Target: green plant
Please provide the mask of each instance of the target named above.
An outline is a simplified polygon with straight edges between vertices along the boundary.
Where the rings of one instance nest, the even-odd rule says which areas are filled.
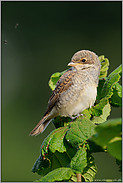
[[[57,117],[51,120],[57,128],[49,134],[44,140],[41,146],[40,151],[40,155],[33,166],[32,171],[37,173],[43,177],[37,181],[46,182],[65,181],[76,182],[78,181],[77,177],[79,176],[81,181],[85,181],[89,182],[93,181],[94,177],[97,172],[97,168],[94,162],[94,157],[93,159],[92,153],[101,152],[107,152],[115,158],[121,172],[121,160],[122,156],[121,147],[121,118],[109,120],[106,119],[110,114],[111,106],[118,107],[122,105],[122,87],[118,82],[120,79],[122,73],[122,69],[121,65],[116,69],[107,77],[107,73],[109,64],[109,60],[102,55],[99,59],[101,63],[101,68],[99,80],[99,84],[97,90],[97,96],[96,101],[94,106],[89,109],[84,110],[82,113],[85,114],[81,117],[78,117],[75,121],[70,123],[71,119],[68,117]],[[58,80],[65,71],[61,73],[58,72],[52,75],[49,82],[49,85],[52,90],[55,88],[55,85]]]

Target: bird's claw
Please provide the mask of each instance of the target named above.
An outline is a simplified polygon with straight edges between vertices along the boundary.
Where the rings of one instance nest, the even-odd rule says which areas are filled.
[[[69,114],[69,116],[72,120],[73,121],[77,118],[86,114],[79,114],[75,116],[70,116]]]

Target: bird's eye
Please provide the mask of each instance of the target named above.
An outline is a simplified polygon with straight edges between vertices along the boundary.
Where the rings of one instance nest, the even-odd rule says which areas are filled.
[[[87,59],[82,59],[82,62],[85,62],[86,60]]]

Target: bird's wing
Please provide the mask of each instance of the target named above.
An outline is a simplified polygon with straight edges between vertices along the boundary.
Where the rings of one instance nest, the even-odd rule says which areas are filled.
[[[75,74],[76,73],[74,69],[73,71],[71,67],[70,69],[69,69],[61,76],[56,85],[56,87],[53,91],[48,102],[48,106],[46,111],[44,115],[44,116],[48,114],[54,106],[58,99],[60,94],[64,92],[73,84],[72,79],[72,78]]]
[[[68,70],[61,76],[56,85],[56,88],[54,89],[48,102],[48,106],[45,113],[42,118],[36,126],[31,132],[30,135],[38,135],[38,134],[43,132],[47,125],[49,124],[51,120],[50,121],[49,115],[51,111],[58,99],[60,94],[64,92],[73,84],[72,79],[72,78],[75,74],[75,70],[73,71],[71,67],[69,70]]]

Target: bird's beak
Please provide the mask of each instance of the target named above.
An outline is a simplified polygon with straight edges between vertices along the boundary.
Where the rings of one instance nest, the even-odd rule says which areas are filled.
[[[75,63],[71,61],[72,62],[68,63],[68,66],[75,66]]]

